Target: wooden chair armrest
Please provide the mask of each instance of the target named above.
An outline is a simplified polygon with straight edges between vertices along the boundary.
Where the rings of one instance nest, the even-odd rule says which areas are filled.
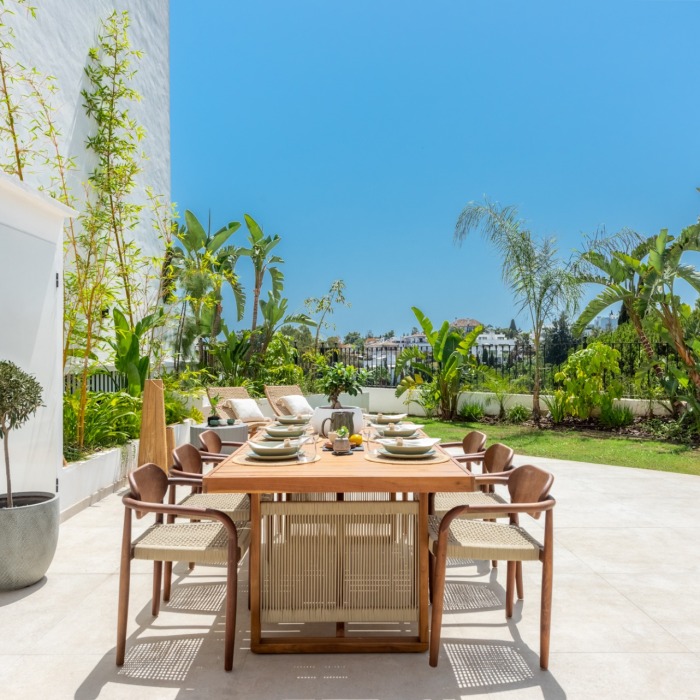
[[[456,455],[450,455],[455,459],[461,461],[483,461],[485,452],[478,452],[476,453],[467,453]],[[440,445],[443,447],[446,445]]]
[[[452,521],[457,517],[464,513],[476,516],[483,514],[501,513],[505,514],[520,513],[540,513],[553,509],[556,503],[555,499],[551,497],[548,499],[534,503],[512,503],[474,506],[466,505],[457,506],[448,511],[442,519],[439,529],[440,533],[448,529]]]
[[[169,483],[178,483],[184,485],[202,484],[201,483],[203,479],[203,475],[190,472],[185,472],[172,467],[170,468],[169,475]]]
[[[474,476],[477,485],[496,484],[508,484],[508,476],[506,472],[493,472],[495,473],[480,474]]]
[[[200,450],[200,454],[203,461],[212,462],[221,462],[229,456],[219,453],[213,453],[205,451]]]

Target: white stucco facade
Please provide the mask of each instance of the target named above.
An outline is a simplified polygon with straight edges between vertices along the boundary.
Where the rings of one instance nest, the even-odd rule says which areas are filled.
[[[143,58],[131,66],[137,70],[132,86],[142,97],[141,101],[128,103],[129,113],[147,133],[140,145],[145,154],[133,199],[136,203],[145,203],[145,186],[150,187],[170,202],[169,39],[169,0],[42,0],[33,4],[38,7],[36,19],[27,16],[19,9],[8,21],[15,31],[13,59],[55,77],[58,90],[51,100],[57,110],[61,146],[64,153],[76,159],[77,169],[70,178],[73,195],[82,198],[84,183],[94,166],[94,160],[86,150],[86,138],[94,128],[84,111],[81,90],[88,88],[84,72],[89,49],[96,46],[101,21],[106,19],[113,10],[128,11],[130,19],[129,35],[131,48],[143,51]],[[134,233],[145,255],[153,255],[162,251],[146,211]],[[48,184],[45,175],[31,171],[24,179],[29,184],[35,186]]]
[[[60,283],[62,264],[62,230],[65,217],[74,214],[71,210],[7,176],[0,174],[0,292],[3,302],[0,306],[0,359],[13,362],[24,371],[34,375],[42,387],[43,405],[26,424],[9,435],[10,460],[13,492],[38,490],[53,493],[56,488],[56,478],[62,463],[62,410],[63,380],[61,350],[63,299]],[[3,459],[0,477],[0,493],[7,491]]]
[[[62,405],[63,383],[62,350],[63,310],[63,221],[72,212],[36,190],[49,184],[49,175],[38,161],[25,175],[24,182],[0,173],[0,295],[4,300],[0,310],[0,359],[13,361],[24,370],[36,375],[44,390],[44,405],[29,423],[12,434],[13,491],[28,490],[56,491],[57,477],[62,468]],[[137,71],[131,85],[143,98],[128,105],[130,116],[147,132],[140,146],[145,155],[131,201],[140,204],[146,203],[146,186],[170,203],[169,32],[169,0],[41,0],[33,3],[37,8],[36,20],[26,15],[12,1],[5,4],[17,13],[4,19],[16,33],[7,59],[55,77],[57,92],[49,98],[55,109],[61,153],[74,159],[77,167],[71,174],[69,185],[75,198],[78,214],[83,206],[84,184],[96,161],[86,148],[87,135],[94,133],[94,125],[84,112],[82,92],[88,85],[85,73],[89,49],[96,46],[102,23],[114,10],[130,12],[129,36],[131,47],[143,52],[143,58],[131,66]],[[162,253],[162,245],[153,229],[150,213],[145,208],[132,236],[146,257]],[[0,476],[0,494],[5,490],[4,468]]]

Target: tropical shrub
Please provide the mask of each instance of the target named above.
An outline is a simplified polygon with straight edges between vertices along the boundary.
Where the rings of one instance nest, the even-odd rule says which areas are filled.
[[[622,396],[622,385],[617,379],[620,373],[618,361],[620,355],[618,351],[602,343],[594,342],[586,348],[573,353],[555,376],[555,380],[561,384],[565,397],[566,414],[587,420],[595,408],[602,408],[605,403]]]
[[[616,406],[611,404],[607,404],[602,407],[599,419],[601,424],[608,428],[619,428],[631,425],[634,421],[634,415],[629,407],[625,406]]]
[[[530,418],[532,414],[531,410],[521,404],[517,404],[506,410],[506,420],[510,423],[518,424],[526,421]]]
[[[458,414],[461,420],[468,422],[478,422],[483,418],[485,413],[484,408],[480,402],[465,402],[459,407]]]
[[[80,393],[64,393],[63,409],[64,456],[69,460],[78,458],[87,451],[119,445],[139,436],[142,400],[125,392],[108,393],[104,392],[89,392],[87,396],[83,446],[78,441],[78,419],[80,404]]]
[[[559,424],[563,422],[567,414],[566,409],[566,393],[560,389],[549,395],[544,395],[542,399],[547,407],[550,420],[555,424]]]

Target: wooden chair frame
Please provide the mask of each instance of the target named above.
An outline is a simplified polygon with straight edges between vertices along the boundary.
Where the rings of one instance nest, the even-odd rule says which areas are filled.
[[[225,610],[225,637],[224,666],[226,671],[232,671],[236,625],[237,570],[239,555],[237,527],[225,513],[207,508],[188,507],[163,503],[162,500],[169,486],[179,481],[175,479],[168,478],[157,465],[147,463],[129,475],[130,492],[122,498],[125,510],[121,552],[116,653],[116,665],[124,665],[130,584],[131,561],[134,557],[134,545],[132,541],[132,512],[136,512],[138,519],[148,513],[155,513],[157,526],[169,526],[163,522],[164,516],[181,517],[198,520],[213,520],[219,522],[226,532],[228,543]],[[154,561],[153,578],[152,613],[155,618],[159,614],[163,561]],[[171,559],[165,561],[170,565],[167,569],[164,588],[164,600],[168,601],[170,594],[172,561],[179,561],[179,553],[173,550]]]
[[[438,664],[444,597],[449,527],[455,519],[467,515],[471,518],[477,518],[498,513],[508,515],[512,526],[518,526],[518,514],[527,513],[536,518],[545,512],[544,543],[540,545],[539,560],[543,565],[540,618],[540,665],[543,670],[548,668],[550,641],[553,567],[553,510],[556,500],[548,495],[554,476],[530,464],[513,470],[506,476],[485,476],[480,479],[481,483],[507,484],[511,493],[511,503],[490,506],[459,506],[449,511],[440,522],[436,551],[430,551],[431,576],[433,593],[429,664],[434,667]],[[516,560],[509,560],[507,566],[506,596],[505,607],[506,618],[511,618],[513,613],[513,597],[516,581]],[[528,480],[533,475],[538,477],[532,485],[526,484],[524,489],[513,489],[514,482],[524,479]],[[533,500],[529,502],[523,502],[523,492]],[[478,547],[478,543],[473,543],[472,549]]]

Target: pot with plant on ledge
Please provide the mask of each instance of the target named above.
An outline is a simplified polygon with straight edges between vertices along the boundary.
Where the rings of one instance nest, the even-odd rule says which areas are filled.
[[[352,365],[346,365],[341,362],[337,362],[325,369],[320,381],[321,387],[329,401],[329,406],[320,407],[316,408],[311,420],[311,426],[325,438],[330,430],[335,430],[339,423],[332,420],[334,414],[341,412],[353,414],[342,421],[348,428],[351,433],[360,433],[364,425],[361,407],[353,406],[341,406],[339,399],[340,393],[346,393],[352,396],[356,396],[362,392],[362,387],[367,379],[367,372]]]
[[[19,428],[28,421],[42,404],[42,387],[36,379],[10,361],[0,361],[0,437],[3,443],[7,490],[7,494],[0,497],[0,590],[14,590],[34,584],[44,576],[53,558],[56,549],[60,516],[58,495],[54,493],[36,492],[13,493],[10,466],[9,437],[12,430]]]
[[[208,426],[220,426],[220,417],[217,411],[217,407],[221,399],[220,395],[217,394],[209,398],[210,406],[210,413],[207,419]]]

